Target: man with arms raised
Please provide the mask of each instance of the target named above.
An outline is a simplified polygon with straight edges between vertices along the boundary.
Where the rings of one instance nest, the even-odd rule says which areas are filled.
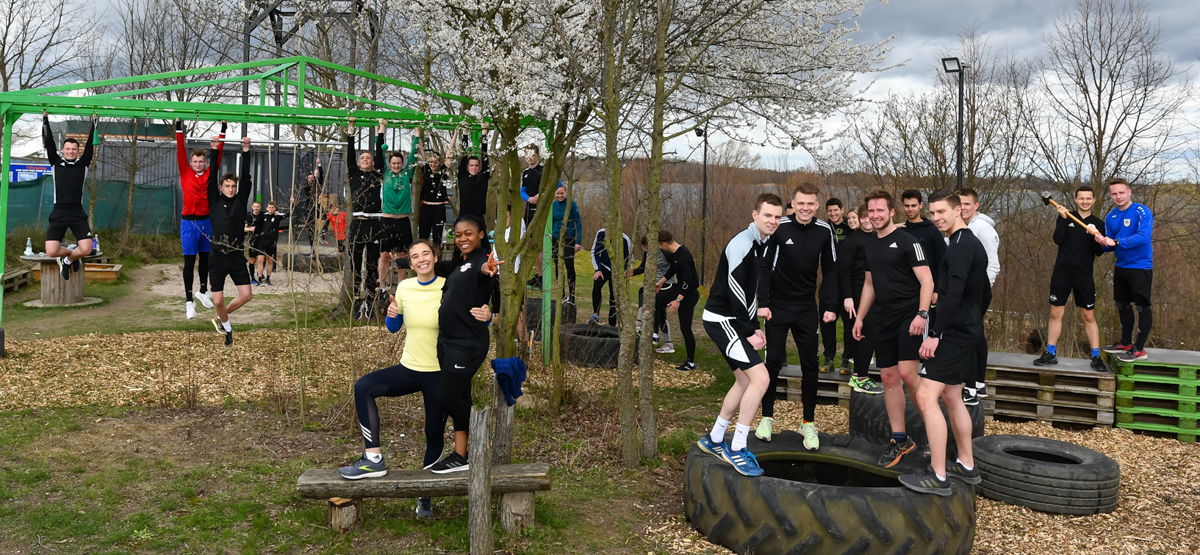
[[[54,205],[50,215],[45,244],[46,255],[57,258],[61,277],[69,281],[71,273],[83,271],[81,259],[91,253],[93,241],[87,214],[82,205],[82,195],[93,154],[93,139],[95,134],[96,120],[94,115],[86,144],[81,155],[78,141],[72,138],[64,139],[61,157],[53,137],[47,112],[43,111],[43,140],[54,181]],[[74,234],[77,244],[73,251],[61,246],[68,228]]]
[[[791,331],[798,350],[802,375],[802,395],[803,417],[800,430],[806,450],[819,449],[819,438],[814,422],[818,383],[817,336],[818,322],[836,323],[836,313],[830,308],[836,306],[837,286],[835,267],[835,233],[832,226],[815,216],[819,190],[812,183],[803,183],[795,188],[791,202],[794,212],[791,217],[782,219],[767,250],[767,262],[758,296],[759,305],[758,314],[766,319],[765,334],[767,343],[766,364],[770,384],[774,383],[787,360],[787,334]],[[762,397],[762,419],[755,435],[760,439],[770,442],[776,391],[769,386]],[[816,301],[818,269],[823,279],[820,289],[820,317]]]
[[[1095,200],[1094,191],[1089,185],[1081,185],[1075,190],[1074,199],[1078,210],[1072,214],[1088,226],[1081,227],[1068,217],[1071,213],[1065,207],[1060,205],[1053,240],[1059,247],[1050,283],[1050,299],[1051,308],[1046,351],[1033,363],[1038,366],[1057,364],[1057,346],[1061,331],[1067,298],[1073,294],[1076,305],[1079,309],[1091,350],[1091,369],[1104,372],[1108,369],[1100,358],[1099,332],[1094,311],[1096,297],[1093,273],[1095,258],[1103,254],[1103,247],[1089,235],[1091,229],[1104,236],[1105,223],[1090,212]]]
[[[958,196],[945,188],[929,196],[929,209],[934,223],[950,240],[938,274],[936,294],[940,309],[929,326],[928,337],[921,345],[920,354],[925,360],[925,374],[913,399],[924,418],[931,454],[931,469],[920,473],[902,475],[899,479],[902,484],[918,492],[947,496],[953,494],[947,477],[951,475],[971,484],[979,484],[982,480],[972,458],[972,422],[959,390],[967,379],[973,379],[975,350],[983,334],[983,309],[990,301],[991,291],[986,275],[987,257],[983,246],[961,218]],[[941,412],[939,397],[945,405],[950,424],[954,430],[959,457],[953,464],[946,464],[947,423]]]
[[[753,223],[731,239],[722,253],[702,318],[704,328],[728,362],[736,380],[725,397],[712,431],[698,441],[699,448],[732,464],[739,473],[750,476],[761,476],[763,471],[746,447],[750,426],[763,396],[770,384],[768,372],[758,353],[766,344],[765,336],[758,323],[756,293],[768,241],[778,227],[783,210],[783,202],[776,194],[759,194],[752,213]],[[724,442],[725,431],[736,412],[737,422],[731,445]]]
[[[861,341],[868,333],[875,348],[877,364],[880,368],[886,405],[892,430],[892,440],[878,463],[885,468],[893,466],[917,446],[907,435],[905,425],[905,385],[914,400],[921,380],[918,371],[920,357],[918,353],[927,323],[934,286],[928,255],[917,239],[894,225],[894,199],[885,191],[875,191],[867,195],[868,217],[878,237],[864,246],[867,269],[861,298],[853,331],[854,337]],[[869,320],[867,332],[862,331]]]
[[[1131,188],[1124,179],[1116,178],[1109,181],[1109,194],[1116,207],[1105,217],[1106,234],[1096,236],[1095,240],[1107,251],[1114,251],[1116,258],[1113,281],[1114,300],[1117,306],[1122,329],[1121,342],[1104,347],[1104,351],[1117,355],[1118,361],[1129,362],[1146,359],[1145,345],[1152,327],[1151,290],[1153,275],[1153,250],[1151,240],[1154,220],[1151,211],[1144,205],[1133,202]],[[1134,324],[1134,308],[1138,312],[1138,334],[1135,342],[1131,343]]]
[[[971,188],[964,188],[956,192],[960,199],[961,215],[968,227],[984,247],[988,261],[986,270],[989,286],[993,285],[1000,271],[998,250],[1000,239],[994,228],[996,223],[989,217],[978,211],[980,204],[978,192]],[[983,336],[976,348],[976,366],[973,380],[969,380],[963,389],[963,402],[968,405],[977,405],[980,397],[986,397],[985,381],[988,355],[988,345],[986,336]],[[984,305],[982,314],[986,315],[989,305]]]
[[[195,318],[195,305],[193,299],[193,277],[197,271],[200,279],[199,292],[195,295],[206,308],[214,308],[208,293],[209,259],[213,231],[209,214],[209,200],[207,196],[210,172],[219,172],[221,163],[220,149],[210,169],[204,149],[193,149],[189,155],[186,150],[184,129],[181,119],[176,119],[175,128],[177,147],[177,157],[183,201],[181,213],[181,245],[184,258],[183,278],[185,291],[185,306],[187,319]],[[223,144],[227,124],[222,122],[218,141]]]

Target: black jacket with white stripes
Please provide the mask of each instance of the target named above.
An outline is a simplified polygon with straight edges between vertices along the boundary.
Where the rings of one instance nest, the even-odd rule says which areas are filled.
[[[814,297],[817,293],[817,276],[819,268],[822,275],[820,290],[820,307],[840,306],[837,300],[836,257],[836,239],[832,226],[826,221],[814,218],[807,225],[786,216],[781,221],[767,248],[766,258],[769,264],[764,266],[763,273],[758,290],[758,305],[764,308],[785,305],[789,307],[811,306],[814,302]]]
[[[703,314],[702,320],[712,322],[727,321],[742,338],[748,337],[760,328],[757,316],[757,302],[755,292],[759,290],[759,279],[766,261],[765,256],[770,237],[761,234],[752,222],[748,228],[740,232],[731,239],[722,253],[717,270]]]

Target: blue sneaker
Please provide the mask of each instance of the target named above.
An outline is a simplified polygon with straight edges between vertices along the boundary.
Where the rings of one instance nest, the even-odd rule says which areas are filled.
[[[352,480],[381,477],[387,474],[385,461],[381,458],[379,462],[373,462],[364,455],[349,466],[339,468],[338,473],[344,478]]]
[[[761,476],[763,472],[754,455],[745,448],[735,451],[731,449],[724,449],[722,457],[725,461],[730,463],[740,473],[747,476]]]
[[[713,442],[710,437],[710,434],[705,434],[697,443],[700,448],[705,452],[720,458],[722,458],[724,452],[728,449],[728,445],[724,441],[720,442]]]

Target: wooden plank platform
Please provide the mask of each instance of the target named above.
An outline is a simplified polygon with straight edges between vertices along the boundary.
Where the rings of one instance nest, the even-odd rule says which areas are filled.
[[[1134,396],[1150,398],[1188,400],[1197,398],[1197,389],[1200,385],[1200,380],[1183,380],[1171,377],[1147,375],[1137,375],[1125,376],[1117,376],[1119,391],[1128,393]]]
[[[436,474],[426,470],[389,470],[385,477],[357,480],[345,480],[333,469],[311,469],[304,472],[297,482],[297,491],[301,497],[318,499],[379,497],[402,498],[460,496],[467,495],[468,471],[448,474]],[[492,494],[499,494],[521,492],[546,491],[551,490],[550,469],[548,462],[492,466],[491,470]]]
[[[995,402],[994,415],[1011,417],[1035,421],[1060,422],[1105,427],[1111,427],[1115,420],[1113,411],[1094,408],[1040,404],[1036,402],[1026,402],[1007,400],[996,398]]]
[[[17,291],[20,287],[32,283],[32,272],[27,269],[18,269],[4,272],[2,282],[4,291]]]
[[[853,391],[849,384],[850,374],[843,374],[836,369],[832,372],[818,372],[818,389],[817,393],[818,403],[835,403],[843,407],[848,407],[850,397]],[[786,395],[786,401],[798,403],[802,402],[802,371],[800,365],[786,365],[781,370],[776,386],[778,392]],[[879,369],[873,367],[868,369],[868,375],[878,383],[881,379]]]
[[[1180,350],[1153,348],[1146,348],[1149,359],[1127,364],[1118,362],[1116,366],[1151,367],[1155,366],[1176,367],[1183,367],[1200,368],[1200,351]]]
[[[1195,443],[1198,435],[1198,431],[1194,429],[1184,429],[1173,426],[1150,423],[1117,423],[1116,427],[1156,436],[1174,438],[1183,443]]]
[[[1171,394],[1149,393],[1126,391],[1117,391],[1116,407],[1118,413],[1128,409],[1155,409],[1170,410],[1185,413],[1196,413],[1198,399]]]

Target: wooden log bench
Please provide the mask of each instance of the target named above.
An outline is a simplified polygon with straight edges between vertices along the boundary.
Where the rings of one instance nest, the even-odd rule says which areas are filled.
[[[297,492],[303,498],[328,499],[330,527],[345,532],[362,523],[363,517],[362,498],[404,498],[465,496],[468,492],[468,472],[436,474],[426,470],[389,470],[385,477],[349,481],[339,476],[335,469],[312,469],[304,472],[297,482]],[[528,463],[524,464],[496,465],[491,468],[491,493],[501,495],[501,524],[506,533],[518,533],[534,522],[534,492],[551,490],[550,467],[548,463]]]

